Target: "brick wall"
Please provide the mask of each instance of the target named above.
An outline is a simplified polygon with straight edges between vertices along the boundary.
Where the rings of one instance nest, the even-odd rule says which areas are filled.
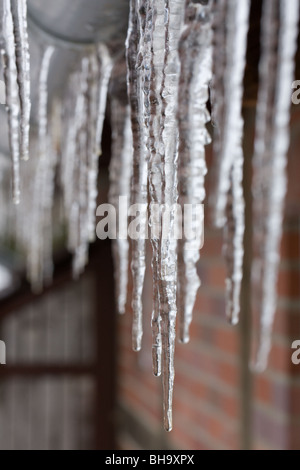
[[[152,305],[151,271],[147,273],[145,292],[145,327],[143,351],[137,354],[131,351],[131,311],[129,305],[125,316],[119,318],[119,349],[118,392],[119,446],[124,449],[240,449],[245,448],[270,449],[300,449],[300,366],[293,366],[291,362],[291,342],[300,338],[300,320],[299,311],[300,301],[299,262],[300,240],[300,186],[297,181],[300,170],[300,162],[297,150],[300,146],[300,108],[294,108],[292,122],[292,142],[289,160],[289,171],[290,183],[287,201],[279,285],[279,303],[273,338],[273,346],[268,371],[258,376],[252,376],[248,370],[250,334],[251,297],[250,284],[250,254],[246,254],[244,283],[242,301],[242,321],[239,327],[233,328],[227,324],[224,315],[224,288],[225,268],[222,256],[222,234],[208,226],[205,235],[205,242],[198,268],[203,283],[197,298],[191,334],[191,342],[187,345],[176,345],[176,371],[174,401],[174,430],[168,434],[162,430],[162,400],[160,379],[153,377],[151,369],[151,336],[150,325]],[[245,112],[247,134],[246,145],[246,193],[251,171],[252,138],[255,112],[251,109]],[[251,247],[251,238],[245,243]]]
[[[300,338],[300,220],[300,188],[297,175],[300,170],[299,150],[300,142],[300,108],[294,106],[292,116],[292,137],[288,167],[289,185],[285,215],[284,234],[281,249],[281,263],[278,288],[279,300],[273,335],[273,347],[268,370],[263,374],[254,378],[253,405],[254,444],[256,448],[277,449],[300,449],[300,366],[293,365],[291,361],[291,345],[293,341]]]

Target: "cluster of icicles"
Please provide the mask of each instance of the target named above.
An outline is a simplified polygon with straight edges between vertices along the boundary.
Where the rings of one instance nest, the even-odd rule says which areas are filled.
[[[9,140],[10,148],[13,164],[13,197],[15,204],[19,204],[20,200],[20,158],[28,161],[29,153],[29,137],[30,115],[31,106],[30,103],[30,66],[29,47],[27,29],[27,0],[0,0],[0,41],[1,57],[3,64],[5,85],[6,87],[6,102],[9,126]]]
[[[243,259],[244,218],[245,206],[243,195],[243,86],[250,12],[250,0],[130,0],[130,18],[126,45],[128,104],[122,102],[117,93],[111,95],[112,157],[110,169],[110,203],[117,205],[120,196],[130,196],[130,204],[148,204],[152,247],[153,297],[152,327],[153,337],[153,371],[156,376],[162,375],[165,430],[172,430],[172,401],[174,381],[174,358],[177,317],[180,342],[188,342],[193,309],[200,282],[196,267],[200,257],[201,240],[175,239],[172,235],[174,229],[176,204],[202,204],[205,199],[205,177],[207,173],[205,148],[211,141],[206,125],[211,119],[214,124],[213,150],[216,181],[214,195],[215,225],[224,230],[224,251],[227,265],[226,294],[227,317],[234,326],[239,320]],[[51,279],[51,211],[53,203],[55,174],[59,171],[68,228],[68,247],[74,255],[74,276],[80,275],[87,263],[88,245],[95,237],[95,217],[97,196],[98,160],[110,78],[114,68],[114,61],[105,45],[98,45],[80,59],[80,66],[70,77],[64,103],[55,103],[50,133],[47,121],[47,79],[53,50],[51,46],[45,48],[41,62],[39,84],[39,123],[36,150],[39,156],[36,166],[34,184],[34,215],[26,241],[29,263],[29,276],[35,288],[41,288],[48,275]],[[299,12],[299,0],[264,0],[263,4],[259,94],[258,98],[253,183],[255,228],[253,275],[255,295],[259,300],[261,315],[261,337],[256,359],[257,371],[265,368],[271,344],[271,330],[276,307],[276,289],[286,187],[286,170],[288,148],[291,86],[294,78],[294,61],[297,43]],[[28,49],[26,27],[26,1],[3,0],[3,49],[11,150],[14,165],[14,199],[18,200],[19,193],[18,156],[28,157],[29,95]],[[146,240],[132,240],[133,312],[133,347],[137,352],[142,346],[143,305],[142,296],[146,265]],[[114,250],[119,312],[125,312],[129,256],[129,241],[125,239],[114,240]],[[171,208],[169,237],[161,233],[162,217],[166,207]],[[147,219],[145,214],[140,219],[140,231],[146,230]],[[206,107],[210,97],[212,116]],[[62,114],[62,129],[56,124]],[[195,218],[194,226],[202,222]]]

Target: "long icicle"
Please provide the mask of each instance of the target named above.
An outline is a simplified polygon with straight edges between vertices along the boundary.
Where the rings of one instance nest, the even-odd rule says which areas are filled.
[[[98,44],[95,50],[83,55],[80,62],[81,68],[70,76],[68,88],[64,102],[64,117],[63,122],[66,138],[62,143],[61,183],[63,187],[64,207],[68,223],[68,248],[74,256],[73,263],[73,274],[76,279],[83,271],[88,261],[88,245],[95,238],[96,228],[96,213],[98,178],[98,161],[101,154],[101,143],[106,107],[109,82],[113,65],[113,61],[107,48],[103,44]]]
[[[162,175],[162,219],[161,252],[159,290],[161,324],[162,346],[163,405],[164,409],[164,426],[167,431],[172,430],[172,407],[175,370],[174,372],[175,332],[177,309],[176,297],[177,293],[177,241],[174,233],[176,229],[175,225],[177,212],[177,202],[178,198],[177,183],[178,140],[177,104],[180,64],[178,52],[178,46],[183,24],[184,9],[182,0],[165,0],[165,52],[163,70],[163,79],[161,91],[163,119],[161,129]]]
[[[73,275],[76,280],[81,275],[88,261],[88,249],[89,241],[88,218],[89,189],[88,170],[89,161],[88,148],[88,130],[86,126],[89,121],[88,115],[89,111],[89,77],[91,69],[90,66],[90,57],[87,56],[82,59],[81,64],[80,79],[79,118],[77,123],[78,127],[76,130],[76,147],[75,178],[76,204],[76,215],[75,219],[77,227],[77,232],[75,238],[75,246],[73,262]]]
[[[243,81],[246,58],[247,36],[249,25],[250,0],[233,0],[228,3],[226,15],[227,28],[226,51],[226,64],[224,80],[225,107],[223,139],[220,149],[221,153],[220,158],[220,168],[218,176],[217,194],[215,214],[215,220],[217,227],[223,228],[226,221],[225,213],[227,200],[227,195],[230,188],[230,178],[235,158],[236,149],[241,147],[241,143],[243,132],[243,120],[241,114],[243,95]]]
[[[43,229],[44,223],[44,213],[47,197],[47,182],[49,160],[48,147],[49,142],[48,137],[48,77],[51,59],[55,50],[52,46],[48,46],[43,50],[39,78],[38,103],[38,158],[34,181],[33,189],[32,228],[31,226],[32,233],[29,241],[30,247],[28,261],[28,276],[34,291],[38,292],[42,291],[44,279],[44,238],[45,234]]]
[[[128,70],[128,87],[129,101],[131,109],[131,115],[133,142],[133,168],[132,187],[131,192],[132,196],[131,201],[132,205],[141,204],[144,206],[147,204],[147,165],[142,121],[143,111],[142,84],[143,58],[146,0],[131,0],[130,11],[130,23],[126,45]],[[132,239],[132,261],[131,265],[133,281],[133,291],[132,298],[133,318],[132,337],[133,349],[137,351],[141,349],[143,331],[142,318],[143,311],[142,298],[146,264],[145,257],[145,244],[146,214],[141,214],[141,233],[138,239]]]
[[[19,109],[20,105],[19,100],[19,91],[17,79],[16,54],[15,47],[15,40],[14,36],[12,12],[10,0],[3,0],[3,11],[2,26],[4,43],[4,47],[1,51],[3,57],[4,67],[4,77],[6,88],[6,106],[8,115],[9,131],[9,142],[13,165],[13,200],[15,204],[19,204],[20,200],[20,155],[19,132]]]
[[[205,176],[207,172],[205,157],[205,145],[212,142],[205,125],[211,119],[206,106],[208,99],[209,84],[212,74],[212,27],[210,11],[211,4],[205,7],[201,5],[191,5],[188,0],[186,8],[186,27],[181,38],[179,50],[181,62],[181,72],[179,92],[179,192],[179,199],[182,212],[189,204],[192,208],[192,234],[186,233],[186,225],[178,244],[178,268],[179,272],[178,291],[179,340],[186,344],[189,340],[189,329],[192,319],[192,315],[197,292],[200,282],[197,272],[196,266],[200,256],[200,250],[203,238],[203,213],[201,209],[205,196]]]
[[[143,70],[144,118],[145,142],[146,157],[148,164],[148,180],[149,200],[150,204],[149,209],[150,213],[149,226],[151,233],[153,284],[154,298],[152,316],[152,334],[153,338],[152,347],[153,372],[155,376],[161,376],[161,358],[162,346],[161,341],[159,287],[160,271],[160,223],[161,185],[161,156],[159,151],[160,143],[160,135],[162,102],[162,98],[160,94],[162,85],[162,74],[164,51],[163,41],[164,35],[164,23],[161,18],[164,18],[164,1],[157,1],[149,0],[147,4],[146,15]]]
[[[214,129],[213,143],[214,165],[212,169],[214,173],[214,179],[219,180],[221,169],[220,170],[221,160],[221,152],[224,135],[224,107],[225,109],[224,96],[225,92],[224,87],[224,79],[226,67],[226,52],[225,48],[226,40],[226,24],[227,0],[213,0],[213,75],[211,83],[212,122]],[[214,192],[216,193],[212,199],[212,210],[215,210],[217,191]]]
[[[88,215],[89,235],[90,241],[94,241],[96,234],[95,230],[97,198],[98,193],[97,189],[98,185],[98,173],[99,155],[102,155],[101,145],[103,129],[107,101],[108,87],[113,65],[113,61],[109,51],[104,44],[98,44],[97,51],[99,64],[100,74],[98,72],[98,79],[99,83],[97,88],[97,68],[96,64],[91,66],[90,77],[90,87],[89,92],[91,95],[91,106],[94,103],[93,88],[97,93],[95,104],[98,104],[98,109],[96,109],[96,117],[92,110],[91,114],[90,125],[89,127],[95,136],[95,140],[91,139],[92,146],[89,151],[89,167],[88,171],[89,179],[89,200]],[[90,61],[94,60],[92,57]],[[96,118],[96,122],[93,121]]]
[[[161,229],[161,218],[162,190],[162,158],[160,150],[160,132],[162,117],[161,113],[162,109],[162,100],[160,92],[162,85],[162,74],[164,54],[164,0],[152,0],[151,4],[152,14],[152,24],[149,32],[152,37],[152,49],[150,69],[151,70],[149,99],[150,103],[149,138],[149,161],[148,178],[150,205],[150,217],[149,222],[151,233],[152,257],[153,287],[152,335],[152,349],[153,371],[155,376],[161,376],[161,354],[162,350],[161,327],[159,292],[160,243]]]
[[[78,127],[80,96],[81,98],[80,87],[80,73],[73,73],[69,79],[69,85],[65,94],[63,108],[62,124],[63,128],[63,133],[66,137],[66,139],[62,141],[61,170],[61,185],[63,189],[63,199],[64,213],[66,214],[68,225],[68,248],[72,253],[75,245],[72,235],[75,235],[74,221],[75,219],[73,215],[75,211],[74,206],[76,204],[75,197],[74,183],[75,177],[74,177],[76,153],[76,135]]]
[[[48,155],[44,178],[45,184],[43,201],[44,205],[43,227],[44,235],[43,271],[44,283],[47,285],[51,283],[53,279],[54,264],[53,259],[53,238],[54,234],[53,219],[53,209],[55,201],[55,179],[58,160],[58,146],[61,138],[60,131],[61,102],[57,99],[54,99],[51,105],[48,128]]]
[[[21,113],[20,116],[20,155],[23,160],[28,160],[29,156],[29,142],[30,120],[31,103],[30,100],[30,59],[27,26],[27,0],[11,0],[15,42],[17,74],[17,78],[19,89]]]
[[[144,127],[144,99],[143,92],[144,76],[146,72],[144,63],[145,57],[145,44],[146,42],[145,35],[147,8],[148,4],[147,0],[138,0],[138,13],[139,41],[136,67],[138,80],[137,87],[138,113],[140,129],[138,145],[139,149],[138,158],[133,165],[133,181],[132,185],[133,197],[132,204],[147,205],[147,163],[148,157],[145,142],[147,130]],[[146,228],[146,213],[142,209],[140,218],[141,228],[140,235],[137,240],[132,239],[132,259],[133,289],[133,298],[132,302],[133,314],[132,339],[133,349],[138,352],[142,347],[143,325],[143,307],[142,296],[145,276],[146,262],[146,246],[145,242]]]
[[[109,202],[117,209],[117,216],[120,221],[123,214],[119,214],[119,210],[123,210],[127,213],[128,209],[121,202],[125,197],[127,205],[127,198],[130,193],[130,188],[132,164],[132,134],[130,118],[130,110],[129,106],[125,106],[116,99],[112,99],[111,104],[112,144],[112,157],[110,167],[110,181]],[[126,225],[126,233],[122,233],[124,228],[119,225],[119,235],[113,243],[113,247],[115,266],[115,273],[118,307],[119,314],[125,313],[125,309],[127,296],[128,276],[129,243]]]
[[[264,1],[263,6],[261,24],[261,56],[259,66],[259,88],[256,115],[255,144],[253,162],[253,181],[252,185],[253,203],[253,217],[255,221],[255,229],[253,233],[253,252],[252,275],[252,283],[255,294],[253,297],[253,307],[258,314],[262,305],[263,295],[264,259],[266,228],[266,223],[269,209],[267,200],[267,196],[269,184],[269,176],[272,159],[272,145],[273,133],[272,116],[275,111],[274,106],[276,87],[276,74],[273,75],[274,79],[270,80],[269,71],[271,70],[276,71],[278,67],[278,44],[279,38],[278,29],[279,7],[279,0],[270,1]],[[253,350],[257,353],[256,344]]]
[[[218,165],[217,180],[215,218],[216,226],[224,228],[224,235],[225,239],[224,252],[227,267],[226,290],[226,314],[229,321],[236,325],[239,321],[243,258],[244,254],[243,241],[245,225],[244,218],[244,211],[245,207],[242,184],[243,178],[243,164],[244,160],[242,144],[244,122],[242,116],[243,84],[244,72],[246,63],[247,37],[249,22],[250,4],[249,0],[235,1],[227,3],[215,0],[216,12],[215,23],[214,58],[214,69],[216,73],[213,85],[213,119],[216,125],[216,142],[214,148]],[[226,18],[227,29],[225,31],[221,23]],[[225,71],[222,78],[222,70]],[[216,63],[219,58],[220,64]]]
[[[229,113],[226,118],[229,122],[231,117],[232,134],[235,135],[236,140],[232,140],[232,145],[235,144],[231,149],[233,157],[233,163],[230,171],[231,185],[227,198],[227,206],[228,204],[232,207],[227,214],[227,220],[225,230],[225,241],[224,250],[227,261],[226,296],[226,315],[230,323],[234,325],[238,324],[240,311],[240,297],[243,274],[244,242],[245,220],[245,206],[243,190],[243,168],[244,164],[243,143],[243,129],[244,123],[242,115],[243,83],[244,72],[246,64],[247,36],[249,23],[250,2],[245,0],[245,5],[242,9],[241,16],[237,18],[237,26],[235,41],[241,41],[240,48],[240,53],[236,59],[240,61],[239,66],[233,63],[232,76],[233,86],[237,87],[239,94],[233,93],[230,104],[228,107]],[[227,52],[227,60],[230,62],[229,58],[231,53],[229,40]],[[234,14],[229,6],[228,15]],[[236,107],[229,108],[233,101]],[[239,32],[239,20],[242,24]]]
[[[263,286],[261,312],[261,334],[256,366],[258,370],[266,369],[271,343],[272,326],[276,309],[276,288],[278,276],[280,253],[280,245],[284,215],[284,204],[287,188],[287,177],[286,173],[287,161],[287,155],[290,141],[289,132],[290,108],[290,93],[295,71],[295,55],[297,46],[299,15],[299,0],[290,0],[288,4],[283,0],[279,3],[280,13],[278,67],[276,77],[276,85],[274,111],[272,125],[272,157],[268,179],[270,183],[267,189],[267,199],[268,215],[266,219],[264,247]]]
[[[245,220],[244,216],[245,210],[245,206],[243,190],[243,170],[244,158],[242,149],[240,146],[236,151],[235,160],[231,175],[231,187],[228,194],[227,199],[226,215],[227,221],[224,230],[224,255],[226,262],[227,269],[226,286],[226,315],[229,321],[233,325],[237,325],[239,321],[240,307],[240,298],[243,273],[244,243]]]
[[[80,69],[70,77],[69,90],[66,102],[65,109],[66,116],[64,120],[67,126],[66,133],[67,139],[63,148],[62,184],[63,182],[65,210],[68,222],[68,247],[73,256],[73,274],[74,278],[78,278],[85,266],[87,261],[88,227],[87,220],[83,220],[84,204],[85,206],[87,215],[88,193],[88,186],[83,183],[85,182],[84,175],[87,179],[87,163],[88,153],[93,130],[85,128],[90,121],[89,112],[90,111],[89,104],[92,98],[92,89],[88,90],[88,83],[92,67],[89,56],[82,56],[80,62]]]

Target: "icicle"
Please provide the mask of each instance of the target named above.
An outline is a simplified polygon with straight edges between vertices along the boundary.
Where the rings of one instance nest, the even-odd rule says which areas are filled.
[[[87,135],[88,111],[88,83],[90,67],[90,61],[88,57],[82,58],[82,67],[80,75],[80,93],[77,100],[78,118],[76,121],[76,155],[74,172],[75,182],[74,188],[75,193],[72,205],[72,214],[74,218],[71,222],[72,224],[69,230],[75,229],[74,235],[69,231],[73,239],[74,243],[73,250],[74,254],[73,265],[73,272],[74,278],[78,278],[82,273],[87,263],[88,259],[89,230],[88,223],[89,179],[88,178],[88,158],[87,149],[88,139]]]
[[[131,197],[131,204],[147,204],[147,168],[146,153],[144,144],[143,117],[142,79],[143,67],[143,54],[145,22],[146,0],[132,0],[130,6],[130,22],[126,46],[128,70],[128,89],[129,101],[131,109],[131,117],[133,141],[133,171]],[[142,301],[142,295],[145,273],[145,246],[146,214],[141,214],[141,231],[139,239],[132,241],[132,261],[131,265],[133,280],[132,306],[133,310],[133,349],[137,351],[141,349],[141,345],[143,332],[142,323],[142,314],[143,310]]]
[[[20,97],[21,114],[20,119],[20,150],[21,158],[28,161],[29,155],[29,140],[30,118],[31,103],[30,102],[30,60],[27,27],[27,0],[11,0],[14,29],[16,56],[17,75]]]
[[[212,73],[212,27],[210,13],[210,7],[205,7],[201,5],[191,5],[188,0],[186,12],[186,25],[180,42],[179,51],[181,62],[181,73],[179,91],[179,181],[180,203],[183,211],[186,203],[192,206],[195,212],[197,205],[203,204],[205,196],[204,182],[207,171],[205,156],[205,145],[210,143],[210,137],[206,129],[206,123],[210,118],[206,105],[208,100],[208,88]],[[203,237],[202,229],[203,223],[198,214],[193,215],[193,229],[196,238],[188,240],[183,232],[183,238],[178,241],[178,258],[179,273],[178,296],[179,322],[179,340],[186,344],[189,340],[189,329],[192,319],[192,314],[197,292],[200,285],[196,264],[200,257],[200,250]]]
[[[172,410],[174,374],[175,328],[177,312],[176,298],[177,286],[177,241],[174,235],[175,228],[176,206],[178,197],[177,188],[178,129],[177,118],[177,104],[180,64],[178,53],[178,46],[182,28],[184,10],[182,0],[165,1],[165,52],[163,70],[163,79],[161,91],[162,103],[162,114],[163,118],[161,132],[162,173],[162,218],[163,222],[162,226],[159,292],[162,342],[162,364],[163,386],[164,418],[164,426],[167,431],[172,430]],[[166,232],[164,228],[164,224],[169,210],[170,219]]]
[[[81,62],[81,70],[72,74],[69,81],[69,85],[64,104],[64,122],[66,139],[62,142],[61,182],[63,187],[64,199],[64,207],[68,222],[68,248],[74,256],[73,265],[73,272],[75,279],[83,272],[88,260],[88,247],[90,242],[94,240],[96,231],[95,221],[96,215],[98,176],[98,160],[101,153],[100,147],[106,108],[108,85],[113,64],[112,58],[104,45],[99,44],[95,50],[82,57]]]
[[[39,80],[39,96],[38,119],[38,131],[40,154],[40,158],[42,159],[46,158],[47,152],[47,142],[48,120],[48,78],[50,66],[51,59],[55,50],[53,46],[48,46],[45,50],[43,54],[40,71]]]
[[[81,101],[80,96],[80,73],[75,73],[69,78],[69,83],[64,102],[62,124],[64,128],[63,135],[67,136],[62,142],[61,182],[63,190],[64,211],[68,219],[69,225],[68,249],[72,251],[74,244],[70,242],[71,235],[75,233],[75,230],[71,229],[72,209],[72,203],[74,202],[73,195],[75,192],[74,188],[75,182],[74,172],[76,155],[76,134],[79,127],[78,123],[79,117],[79,105]]]
[[[49,125],[48,140],[49,143],[47,151],[49,152],[46,161],[44,200],[44,221],[43,228],[44,232],[43,275],[45,284],[52,282],[53,276],[53,237],[54,233],[53,226],[53,217],[52,215],[54,203],[55,189],[55,179],[58,157],[57,147],[59,142],[58,137],[60,130],[59,125],[60,127],[61,103],[58,99],[54,99],[51,112]]]
[[[177,176],[178,132],[176,116],[180,64],[177,49],[180,37],[183,17],[182,1],[174,1],[169,6],[169,0],[162,3],[158,1],[131,1],[130,23],[127,41],[128,87],[130,101],[134,150],[132,197],[132,203],[147,203],[147,163],[149,159],[149,183],[151,203],[151,224],[152,234],[154,281],[158,289],[152,318],[154,371],[157,376],[160,372],[160,351],[162,351],[162,363],[164,398],[164,423],[167,430],[172,429],[172,402],[174,378],[174,358],[176,311],[177,261],[177,243],[174,236],[175,214],[177,198]],[[145,240],[137,240],[132,243],[133,258],[132,265],[134,285],[133,302],[134,317],[133,328],[133,349],[140,349],[142,334],[142,292],[145,269]],[[160,201],[163,205],[162,215],[166,215],[165,220],[170,209],[170,222],[167,227],[161,226],[162,232],[156,239],[153,235],[160,221],[155,218],[154,204]],[[144,219],[142,218],[142,232]]]
[[[122,200],[119,198],[127,198],[130,193],[130,187],[132,164],[132,136],[129,105],[125,107],[116,99],[112,99],[111,106],[112,142],[112,157],[110,167],[110,185],[109,200],[112,205],[117,209]],[[121,234],[121,228],[119,223],[119,236],[114,242],[113,246],[115,266],[115,274],[117,290],[118,307],[119,313],[124,314],[125,310],[127,295],[129,244],[127,236],[127,225],[126,228],[126,238],[124,233]],[[118,209],[117,216],[120,221],[120,215]],[[119,209],[125,210],[123,204]]]
[[[79,261],[79,253],[80,238],[79,234],[80,228],[80,193],[79,188],[80,170],[79,137],[85,110],[85,94],[87,90],[88,60],[81,60],[82,70],[73,74],[70,78],[69,88],[64,107],[64,117],[63,122],[66,127],[65,134],[67,139],[62,142],[62,172],[61,177],[63,189],[64,201],[64,207],[68,224],[68,249],[74,255],[73,270],[74,277],[78,276],[82,268],[82,256]],[[77,256],[75,261],[76,251]]]
[[[39,205],[38,214],[40,227],[36,228],[40,239],[40,282],[41,286],[44,282],[48,283],[52,281],[53,270],[52,251],[52,211],[54,191],[54,172],[56,160],[56,156],[52,149],[50,152],[50,142],[48,120],[48,79],[52,57],[55,51],[54,47],[48,46],[45,50],[41,65],[39,84],[38,132],[38,140],[39,158],[36,176],[34,200],[33,204],[37,203]]]
[[[3,13],[2,24],[4,43],[4,48],[1,49],[4,63],[4,77],[6,88],[6,106],[8,114],[9,130],[9,137],[10,149],[12,157],[13,167],[13,200],[15,204],[19,204],[20,200],[20,163],[19,140],[19,92],[17,80],[16,55],[15,50],[15,41],[13,27],[13,20],[10,0],[3,0]]]
[[[1,0],[0,5],[0,41],[1,53],[2,53],[5,46],[4,39],[4,33],[3,29],[4,23],[4,5],[3,0]]]
[[[49,167],[51,163],[48,150],[49,149],[48,130],[48,77],[51,61],[54,51],[54,47],[48,45],[43,52],[39,77],[38,104],[38,158],[34,181],[32,207],[32,216],[31,237],[29,241],[28,272],[30,281],[34,290],[38,292],[42,290],[45,276],[45,264],[44,266],[45,247],[49,241],[49,235],[45,229],[45,222],[47,219],[47,209],[52,207],[52,198],[50,194],[50,201],[49,200],[48,188],[49,184]],[[47,272],[47,277],[51,277],[51,273]]]
[[[106,105],[107,90],[109,75],[106,80],[106,72],[104,66],[100,73],[99,64],[96,55],[91,55],[89,59],[88,84],[87,93],[87,120],[85,124],[87,142],[88,170],[88,224],[89,240],[92,241],[95,239],[95,224],[96,210],[98,191],[98,171],[100,151],[99,148],[102,137],[102,130]]]
[[[101,146],[103,126],[105,116],[107,97],[109,78],[110,80],[111,73],[113,66],[113,61],[109,52],[107,48],[104,44],[98,44],[98,56],[100,64],[101,70],[101,74],[99,91],[98,100],[99,98],[98,107],[98,117],[96,131],[96,143],[98,147],[98,153],[101,154]]]
[[[164,39],[165,35],[164,22],[164,0],[156,0],[151,3],[150,7],[152,11],[152,24],[149,29],[151,47],[150,68],[151,74],[150,79],[149,102],[150,109],[149,130],[149,167],[148,174],[150,205],[150,220],[152,255],[153,289],[152,335],[153,335],[152,351],[153,365],[153,372],[155,376],[161,376],[161,355],[162,349],[161,326],[159,295],[160,263],[161,212],[162,196],[162,157],[159,150],[161,145],[160,140],[160,133],[162,117],[162,100],[161,93],[163,75],[162,75],[164,56]]]
[[[88,223],[89,237],[90,241],[94,241],[96,234],[95,229],[97,198],[98,193],[97,189],[98,185],[98,170],[99,156],[102,152],[101,147],[102,136],[107,100],[108,86],[113,65],[113,61],[107,47],[103,44],[98,44],[98,59],[100,63],[100,78],[99,73],[97,78],[97,65],[93,56],[91,59],[92,63],[90,72],[89,87],[90,101],[91,107],[88,128],[88,132],[95,133],[95,141],[91,136],[91,142],[92,146],[89,150],[89,208]],[[98,108],[94,109],[94,103],[98,103]]]
[[[253,185],[252,189],[253,197],[253,218],[255,222],[255,229],[253,233],[254,241],[254,247],[252,271],[252,278],[254,291],[253,302],[256,309],[261,310],[264,296],[263,282],[265,265],[266,229],[267,218],[269,215],[268,192],[270,183],[270,171],[272,163],[273,118],[272,117],[275,112],[274,103],[277,77],[275,72],[271,81],[268,70],[276,71],[278,66],[278,45],[279,37],[278,32],[279,0],[270,2],[264,0],[261,24],[261,47],[262,49],[259,67],[259,90],[257,107],[255,141],[255,148],[253,162]]]
[[[113,63],[112,59],[107,49],[104,45],[100,44],[97,47],[97,53],[99,57],[100,67],[97,75],[97,64],[92,53],[89,58],[83,60],[83,74],[84,80],[82,81],[84,98],[82,110],[81,122],[78,136],[78,152],[80,157],[79,166],[79,189],[80,199],[79,203],[80,213],[79,244],[76,250],[74,265],[74,271],[75,277],[78,277],[83,271],[88,259],[88,248],[89,242],[94,240],[96,231],[95,228],[97,199],[98,175],[98,160],[101,153],[100,145],[102,138],[103,125],[105,116],[109,79],[110,79]],[[94,107],[94,102],[95,96],[97,99],[98,107]],[[84,70],[87,63],[88,69],[86,73]]]
[[[250,4],[249,0],[231,0],[227,6],[227,27],[226,54],[226,65],[224,77],[224,93],[225,97],[224,104],[225,108],[224,113],[224,130],[221,130],[222,140],[222,144],[220,148],[221,153],[219,157],[220,167],[218,177],[218,181],[216,207],[216,225],[221,228],[224,227],[226,221],[225,212],[227,200],[227,195],[230,188],[230,177],[236,153],[239,154],[242,143],[243,129],[243,121],[241,113],[243,96],[243,81],[246,58],[247,35],[249,24],[249,20]]]
[[[220,174],[220,157],[224,132],[224,80],[226,64],[226,53],[225,49],[226,39],[226,22],[227,0],[213,0],[213,72],[213,76],[211,84],[212,119],[214,127],[213,152],[216,160],[215,163],[215,171],[216,179],[218,179]]]
[[[161,146],[162,99],[161,95],[163,75],[164,51],[164,38],[165,34],[164,21],[164,17],[165,9],[163,0],[157,1],[150,0],[147,4],[145,23],[145,40],[143,54],[143,78],[142,82],[144,101],[143,113],[144,117],[144,132],[146,157],[148,164],[148,177],[150,205],[150,218],[149,226],[151,230],[152,259],[153,279],[153,295],[154,299],[152,317],[152,328],[153,342],[152,346],[153,372],[155,376],[161,376],[161,361],[162,343],[160,325],[161,319],[160,315],[159,298],[160,263],[159,259],[161,246],[160,241],[161,234],[160,213],[162,200],[161,197],[161,168],[162,160],[159,150]]]
[[[213,112],[213,120],[216,125],[214,150],[217,167],[217,183],[215,207],[215,222],[218,227],[224,227],[225,235],[225,242],[224,251],[227,267],[226,292],[226,313],[229,320],[232,324],[237,324],[239,320],[243,258],[244,254],[243,245],[244,227],[244,203],[242,183],[243,177],[243,155],[242,142],[244,122],[242,116],[243,84],[244,71],[246,62],[246,52],[250,5],[249,0],[226,2],[222,0],[215,0],[214,77],[212,90]]]
[[[224,253],[227,267],[226,290],[226,315],[229,321],[233,325],[237,325],[239,321],[241,285],[243,276],[244,238],[245,222],[244,218],[245,206],[243,194],[243,164],[244,162],[242,149],[240,148],[236,155],[230,182],[231,186],[227,198],[226,216],[227,220],[224,230],[224,236],[225,240],[224,249]]]
[[[256,275],[258,265],[254,265],[254,276],[257,275],[256,282],[260,279],[262,283],[261,302],[261,334],[256,366],[257,370],[265,370],[271,345],[271,336],[276,306],[276,289],[278,274],[280,254],[280,245],[284,215],[284,203],[287,186],[286,168],[289,143],[290,95],[291,84],[294,80],[295,56],[297,46],[299,13],[299,0],[292,0],[287,3],[281,0],[279,4],[280,14],[279,45],[277,73],[274,72],[275,94],[271,125],[271,130],[266,119],[270,119],[268,112],[269,100],[262,85],[258,110],[257,127],[265,121],[263,125],[266,130],[266,140],[272,134],[271,149],[265,146],[262,134],[259,133],[256,148],[255,162],[256,168],[254,185],[255,210],[258,214],[258,204],[264,204],[266,213],[262,214],[263,219],[259,218],[259,226],[263,228],[261,239],[255,241],[262,244],[263,264]],[[272,42],[274,38],[266,39],[266,30],[263,42],[263,52],[260,71],[261,79],[264,79],[266,63],[273,60]],[[275,32],[275,27],[273,23],[275,12],[268,9],[267,2],[265,2],[263,25],[268,31]],[[268,175],[264,183],[257,175],[258,167],[260,171],[268,170]],[[264,195],[263,201],[257,199],[260,195]],[[268,99],[264,105],[264,99]],[[266,15],[270,15],[269,20]]]

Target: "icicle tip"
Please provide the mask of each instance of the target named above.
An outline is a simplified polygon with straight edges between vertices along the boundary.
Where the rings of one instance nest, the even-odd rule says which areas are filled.
[[[173,428],[173,422],[172,415],[172,411],[168,411],[166,414],[166,416],[164,418],[164,428],[166,432],[171,432]]]

